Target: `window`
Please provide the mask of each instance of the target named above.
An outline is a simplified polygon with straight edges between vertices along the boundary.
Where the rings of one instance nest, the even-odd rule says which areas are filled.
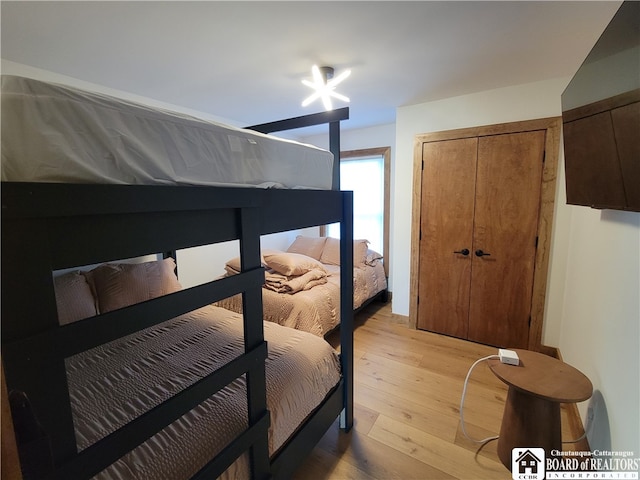
[[[370,241],[370,248],[379,252],[383,251],[384,238],[383,231],[384,207],[384,160],[382,156],[367,158],[351,158],[342,160],[340,167],[341,190],[352,190],[354,194],[354,238],[359,239],[363,238]],[[329,225],[328,234],[333,237],[339,238],[339,224]]]
[[[370,241],[369,248],[382,254],[384,258],[385,270],[388,276],[389,202],[389,195],[388,191],[390,163],[390,147],[341,152],[340,174],[342,190],[352,190],[354,194],[354,239],[366,239]],[[339,238],[339,224],[328,225],[326,234],[332,237]]]

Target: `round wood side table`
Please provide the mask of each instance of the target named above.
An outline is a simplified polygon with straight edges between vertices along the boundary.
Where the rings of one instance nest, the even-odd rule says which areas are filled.
[[[520,366],[503,364],[497,358],[488,361],[491,371],[501,380],[509,386],[497,447],[498,456],[504,465],[511,471],[511,454],[513,448],[522,447],[544,448],[547,454],[552,450],[562,450],[560,403],[572,403],[586,400],[591,397],[593,389],[591,381],[577,369],[561,361],[543,354],[526,350],[514,349],[520,360]]]

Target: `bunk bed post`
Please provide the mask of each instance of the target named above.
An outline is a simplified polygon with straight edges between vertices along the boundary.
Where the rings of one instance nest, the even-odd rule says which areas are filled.
[[[332,190],[340,190],[340,124],[339,120],[334,122],[330,122],[329,127],[329,140],[330,144],[329,149],[333,155],[334,159],[333,163],[332,180]]]
[[[38,459],[51,455],[58,460],[69,458],[77,453],[64,359],[57,358],[51,346],[45,342],[38,350],[27,355],[21,339],[30,335],[45,334],[58,326],[57,309],[54,293],[47,227],[38,219],[12,219],[12,212],[3,211],[2,226],[2,354],[7,384],[11,390],[29,393],[28,398],[34,417],[24,419],[39,422],[44,441],[39,444],[51,451],[37,450]],[[22,465],[26,468],[43,468],[43,465]],[[21,457],[21,462],[32,463],[30,459]],[[56,404],[55,412],[49,407]],[[28,409],[22,412],[29,415]],[[21,432],[16,431],[18,438]],[[11,231],[11,235],[3,234]]]
[[[240,254],[242,271],[262,269],[260,250],[260,220],[258,207],[240,209]],[[248,353],[264,343],[263,311],[262,302],[262,287],[258,286],[247,290],[242,294],[243,304],[244,338],[245,353]],[[246,374],[249,425],[252,426],[260,421],[265,415],[269,415],[266,402],[266,379],[265,362],[254,364]],[[252,471],[252,478],[257,479],[269,478],[270,472],[270,464],[268,444],[268,433],[265,429],[259,440],[250,448],[250,463]]]
[[[341,297],[340,308],[341,324],[340,328],[341,362],[342,373],[344,380],[344,407],[340,417],[340,427],[348,432],[353,426],[353,306],[353,275],[341,274],[340,279]],[[353,191],[343,191],[342,196],[342,220],[340,226],[340,239],[341,272],[353,272]]]

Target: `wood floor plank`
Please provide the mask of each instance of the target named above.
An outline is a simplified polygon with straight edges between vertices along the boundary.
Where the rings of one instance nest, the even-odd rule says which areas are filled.
[[[374,350],[379,355],[394,361],[404,363],[408,365],[419,366],[423,359],[423,352],[410,342],[406,341],[400,341],[396,339],[385,339],[376,334],[375,335],[363,328],[359,333],[357,340],[355,342],[355,348],[359,350],[370,351]]]
[[[346,460],[343,455],[338,455],[328,452],[322,448],[315,448],[306,461],[304,470],[300,469],[292,476],[293,480],[307,480],[311,479],[318,480],[338,479],[345,480],[376,480],[376,477],[371,476],[366,472],[360,469],[353,463]]]
[[[398,421],[404,422],[426,432],[446,440],[453,441],[459,420],[457,415],[443,415],[435,408],[414,403],[398,396],[380,391],[362,384],[358,384],[355,389],[355,402],[377,412],[384,411],[385,415]]]
[[[354,368],[354,427],[350,433],[340,432],[336,424],[327,432],[296,474],[295,479],[341,480],[346,479],[381,480],[395,479],[448,480],[456,478],[474,480],[508,480],[512,474],[499,460],[496,453],[497,441],[490,441],[484,445],[472,442],[463,434],[460,419],[460,401],[465,378],[470,367],[477,359],[496,353],[496,348],[432,333],[408,328],[391,313],[390,305],[372,304],[356,316],[354,336],[355,357]],[[499,434],[508,386],[496,378],[484,361],[474,369],[468,384],[464,406],[465,428],[469,436],[478,440]],[[561,409],[563,440],[575,438],[571,422],[566,421],[570,410],[563,405]],[[335,348],[339,343],[338,332],[333,332],[327,339]],[[575,444],[563,444],[565,451],[577,448]]]
[[[374,478],[378,480],[390,480],[394,479],[403,480],[422,480],[426,479],[443,480],[451,480],[455,478],[447,473],[397,450],[390,448],[385,444],[368,435],[362,435],[356,429],[347,434],[339,433],[337,428],[331,428],[316,447],[345,461],[366,474],[366,478]],[[338,475],[329,477],[319,477],[323,478],[342,479]],[[309,475],[307,479],[318,477]]]
[[[354,404],[354,427],[359,432],[365,435],[369,432],[376,420],[380,413],[377,410],[369,408],[365,405],[359,402],[355,401]]]
[[[450,442],[444,441],[420,430],[389,418],[381,414],[370,432],[369,436],[397,450],[460,479],[487,480],[509,479],[511,475],[500,462],[493,459],[477,455]]]
[[[440,374],[392,361],[373,353],[368,353],[357,362],[355,368],[356,382],[379,390],[387,394],[396,395],[410,402],[426,406],[437,405],[438,410],[446,414],[458,416],[464,379],[453,378],[445,374]],[[502,417],[501,408],[486,415],[485,403],[503,402],[498,406],[504,405],[504,399],[507,395],[502,392],[502,397],[492,389],[479,385],[471,385],[467,396],[465,412],[469,415],[482,416],[484,421],[499,425]]]
[[[497,457],[497,440],[488,440],[486,439],[498,436],[499,430],[488,430],[468,422],[465,422],[465,427],[466,435],[464,434],[461,422],[459,422],[454,442],[457,445],[470,451],[495,460]]]

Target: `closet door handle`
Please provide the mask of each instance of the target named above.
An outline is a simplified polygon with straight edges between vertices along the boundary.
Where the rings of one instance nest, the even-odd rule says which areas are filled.
[[[492,254],[484,252],[480,249],[475,251],[475,255],[479,257],[488,256],[489,256]]]
[[[457,254],[461,254],[465,256],[469,255],[470,252],[468,248],[467,250],[466,248],[459,251],[454,251],[453,253]]]

